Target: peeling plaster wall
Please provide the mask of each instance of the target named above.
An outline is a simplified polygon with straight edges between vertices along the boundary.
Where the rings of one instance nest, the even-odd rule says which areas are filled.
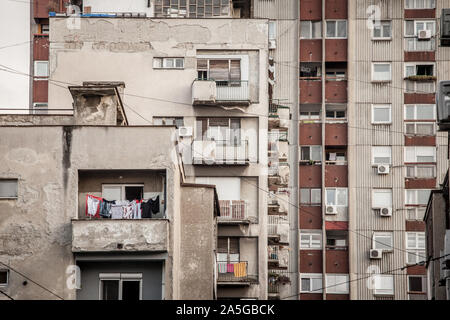
[[[179,194],[178,165],[170,160],[173,143],[169,138],[174,131],[173,127],[104,127],[21,126],[0,126],[0,178],[18,178],[18,198],[14,200],[0,200],[0,261],[5,262],[66,299],[75,299],[75,291],[66,287],[66,267],[74,263],[71,248],[71,219],[77,218],[78,198],[78,170],[135,170],[142,169],[167,170],[167,212],[169,220],[169,234],[173,234],[176,214],[174,194]],[[9,287],[1,289],[16,299],[57,299],[29,281],[27,285],[23,287],[24,278],[11,271]],[[167,300],[172,298],[172,271],[167,271],[165,282]],[[169,243],[166,270],[171,270],[173,261],[173,244]],[[169,238],[169,242],[174,240],[173,236]]]

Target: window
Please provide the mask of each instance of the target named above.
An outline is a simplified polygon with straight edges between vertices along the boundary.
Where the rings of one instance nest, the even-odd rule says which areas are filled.
[[[300,150],[301,153],[300,158],[301,161],[321,161],[322,159],[322,147],[320,146],[302,146]]]
[[[321,77],[322,73],[322,67],[320,63],[306,63],[302,62],[301,64],[300,62],[300,72],[299,76],[302,78],[317,78]]]
[[[304,231],[300,231],[300,248],[303,249],[322,249],[322,234],[319,232],[321,231],[317,232],[311,231],[312,232]]]
[[[392,150],[391,146],[375,146],[373,147],[372,148],[372,164],[376,165],[383,164],[391,164],[391,160],[392,156],[391,157]]]
[[[431,190],[427,189],[408,189],[406,190],[405,191],[405,204],[408,205],[427,205]]]
[[[373,34],[373,39],[390,39],[391,37],[391,21],[382,21],[378,24],[374,23]]]
[[[306,204],[309,205],[320,205],[321,203],[321,189],[307,188],[301,188],[300,191],[300,203],[304,205]]]
[[[348,294],[349,292],[349,275],[327,274],[326,277],[326,292],[332,294]]]
[[[184,125],[184,118],[182,117],[153,117],[153,125],[174,125],[178,128],[183,127]]]
[[[406,135],[425,136],[431,136],[435,135],[435,127],[434,123],[426,123],[428,122],[422,123],[417,122],[414,122],[410,123],[406,123],[405,126],[405,133]]]
[[[320,293],[322,292],[323,282],[322,274],[300,274],[300,278],[301,286],[300,291],[303,293]]]
[[[411,146],[409,147],[405,147],[405,163],[431,163],[436,162],[436,147],[419,147]]]
[[[301,21],[300,30],[301,33],[300,36],[301,39],[320,39],[322,36],[322,22],[320,21]]]
[[[431,36],[435,36],[435,21],[430,21],[410,20],[406,20],[405,23],[405,37],[416,37],[419,35],[420,31],[427,30],[431,31]]]
[[[40,24],[40,33],[43,34],[49,34],[49,24]]]
[[[142,274],[140,273],[133,274],[129,273],[100,273],[100,300],[113,300],[136,301],[142,299]]]
[[[347,20],[330,20],[326,21],[326,37],[329,38],[347,38]]]
[[[383,82],[391,81],[391,64],[389,63],[373,63],[372,66],[372,81],[376,81]]]
[[[48,78],[49,74],[48,67],[48,61],[34,61],[34,77],[38,78],[34,80],[47,80],[41,78]]]
[[[184,67],[184,58],[161,58],[155,57],[153,60],[153,68],[158,69],[183,69]]]
[[[225,264],[226,263],[240,262],[240,251],[239,238],[235,237],[219,237],[218,239],[217,258],[217,262]]]
[[[213,140],[219,143],[224,143],[230,145],[236,145],[236,146],[241,144],[241,120],[238,118],[197,118],[196,123],[196,140]]]
[[[407,165],[406,168],[406,178],[415,179],[427,179],[436,178],[436,166],[434,165]]]
[[[230,16],[230,0],[190,0],[188,5],[186,0],[156,0],[154,7],[155,17],[183,17],[198,18],[218,16]]]
[[[198,79],[203,80],[209,79],[225,84],[232,84],[239,85],[241,80],[241,59],[206,59],[198,58],[197,61],[197,65]]]
[[[375,249],[380,249],[386,251],[392,251],[393,249],[393,233],[391,232],[374,232],[373,239],[372,248]]]
[[[300,120],[310,120],[315,121],[320,120],[321,116],[320,114],[321,112],[321,106],[319,105],[301,105],[300,108]]]
[[[9,280],[9,270],[0,270],[0,287],[8,286]]]
[[[348,206],[348,189],[346,188],[327,188],[326,191],[326,205],[328,205],[346,207]]]
[[[390,124],[391,122],[391,105],[372,105],[372,123],[375,124]]]
[[[423,221],[424,215],[425,215],[426,207],[410,207],[406,209],[407,211],[407,220],[414,221]]]
[[[144,195],[143,193],[144,185],[142,184],[102,184],[102,197],[109,201],[118,200],[125,200],[132,201],[136,199],[143,199]]]
[[[422,276],[408,276],[408,292],[418,292],[422,293],[425,292],[426,284],[425,285],[426,279],[426,278]]]
[[[372,191],[372,208],[386,208],[384,207],[392,208],[392,189],[375,189],[373,190]]]
[[[426,260],[425,251],[425,232],[406,232],[407,264],[415,264],[420,262]]]
[[[332,164],[341,164],[341,165],[345,164],[347,160],[346,157],[346,152],[345,150],[333,149],[329,149],[327,150],[326,151],[326,159],[327,163]]]
[[[435,120],[436,118],[435,105],[419,104],[415,105],[405,105],[405,120]]]
[[[405,8],[408,9],[431,9],[435,8],[435,0],[405,0]]]
[[[327,120],[332,121],[341,121],[346,119],[347,118],[346,109],[346,105],[327,105],[326,108],[326,116]]]
[[[378,274],[374,276],[374,294],[377,295],[394,295],[394,279],[393,275],[384,275]]]
[[[0,199],[3,198],[17,198],[18,196],[18,180],[16,179],[0,179]]]
[[[434,65],[432,64],[405,64],[405,77],[424,76],[434,76]]]
[[[276,21],[269,21],[268,30],[269,28],[268,32],[269,36],[269,40],[275,40],[276,38]]]

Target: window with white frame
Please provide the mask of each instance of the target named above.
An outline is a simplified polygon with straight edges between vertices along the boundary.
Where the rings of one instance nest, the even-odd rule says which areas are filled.
[[[425,251],[425,232],[406,232],[406,240],[407,260],[407,264],[415,264],[420,262],[426,260]]]
[[[347,207],[348,205],[348,189],[346,188],[326,188],[326,205],[334,206]]]
[[[347,106],[345,105],[327,105],[326,108],[326,117],[327,121],[342,121],[346,120],[347,116]]]
[[[423,221],[426,210],[426,207],[408,207],[406,210],[407,215],[406,218],[407,220],[414,221]]]
[[[99,300],[116,300],[135,301],[142,300],[142,273],[100,273],[99,276],[100,280]]]
[[[418,293],[422,293],[426,292],[426,277],[418,275],[412,275],[408,276],[408,292]]]
[[[144,195],[144,184],[102,184],[102,197],[109,201],[120,200],[126,200],[131,201],[137,199],[143,199]]]
[[[405,66],[405,77],[422,76],[434,76],[434,64],[432,63],[406,63]]]
[[[301,188],[300,191],[300,203],[303,205],[320,205],[321,203],[321,189],[319,188]]]
[[[300,108],[300,120],[306,121],[310,120],[312,121],[316,121],[321,119],[321,106],[319,105],[302,105]]]
[[[275,40],[276,38],[276,21],[269,21],[268,28],[269,41],[270,40]]]
[[[391,63],[373,63],[372,66],[372,81],[382,82],[386,82],[391,81],[392,76],[391,75]]]
[[[322,21],[301,21],[300,24],[300,38],[303,39],[318,39],[322,38]]]
[[[303,161],[321,161],[322,159],[322,147],[320,146],[302,146],[300,150],[300,160]]]
[[[408,205],[427,205],[428,201],[431,191],[430,189],[409,189],[405,190],[405,204]]]
[[[431,147],[425,146],[427,147],[421,146],[422,147],[414,146],[408,146],[403,148],[405,148],[405,157],[404,162],[407,163],[432,163],[436,162],[436,147],[431,146]]]
[[[408,9],[431,9],[435,8],[435,0],[405,0],[405,8]]]
[[[405,105],[405,120],[435,120],[436,118],[436,110],[435,105],[427,104],[417,104],[413,105]]]
[[[435,124],[431,122],[408,122],[406,123],[405,124],[405,133],[406,135],[425,136],[434,136],[435,134]]]
[[[386,164],[391,164],[392,162],[392,147],[390,146],[373,146],[372,149],[372,163],[373,165]]]
[[[393,249],[393,233],[391,232],[374,232],[373,236],[372,247],[374,249],[379,249],[385,251],[392,251]]]
[[[157,57],[153,58],[153,68],[158,69],[183,69],[184,67],[184,58],[168,58]]]
[[[389,104],[375,104],[373,105],[372,106],[372,123],[375,124],[390,124],[392,120],[391,119],[391,105]]]
[[[49,73],[49,62],[47,61],[34,61],[34,77],[36,77],[35,81],[36,80],[46,80],[47,77],[48,79]]]
[[[431,36],[435,36],[435,21],[431,20],[406,20],[405,23],[405,37],[416,37],[419,35],[420,31],[428,30],[431,32]]]
[[[374,294],[377,295],[394,295],[394,279],[393,275],[379,274],[377,274],[373,276],[374,282]]]
[[[436,166],[434,165],[406,165],[406,178],[415,179],[427,179],[436,178]]]
[[[374,23],[373,32],[373,39],[390,39],[391,37],[391,21],[381,21],[378,23]]]
[[[327,20],[326,23],[326,37],[329,38],[347,38],[347,20]]]
[[[300,274],[300,292],[303,293],[320,293],[322,292],[323,282],[322,274]]]
[[[4,287],[8,286],[9,282],[9,270],[5,269],[0,269],[0,287]]]
[[[387,208],[392,208],[392,189],[373,189],[372,192],[372,208],[384,208],[389,207]]]
[[[18,197],[18,180],[16,179],[0,179],[0,199],[5,198],[9,199],[10,198],[14,199]]]
[[[301,230],[300,233],[300,249],[322,249],[322,235],[320,231],[305,231]]]
[[[330,294],[348,294],[349,292],[349,275],[347,274],[326,274],[326,292]]]

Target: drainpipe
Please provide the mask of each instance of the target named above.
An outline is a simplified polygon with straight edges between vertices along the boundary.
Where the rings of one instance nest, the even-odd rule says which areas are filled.
[[[322,198],[322,286],[323,290],[322,294],[323,300],[326,300],[326,232],[325,225],[326,213],[326,200],[325,177],[325,163],[326,159],[325,148],[326,122],[326,111],[325,96],[326,92],[325,87],[325,70],[326,48],[326,43],[325,39],[326,35],[326,22],[325,18],[326,12],[326,1],[322,0],[322,68],[321,72],[322,88],[321,120],[322,126],[322,160],[321,164]]]

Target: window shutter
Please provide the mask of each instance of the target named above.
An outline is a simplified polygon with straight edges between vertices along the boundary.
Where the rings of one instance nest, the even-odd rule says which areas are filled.
[[[229,238],[230,242],[230,254],[239,254],[239,238]]]
[[[207,71],[208,67],[207,59],[197,59],[197,70],[200,71]]]
[[[228,81],[229,79],[229,61],[227,60],[210,60],[210,78],[216,81]]]
[[[228,238],[218,238],[218,247],[217,249],[219,253],[228,253]]]
[[[230,70],[230,77],[231,81],[240,81],[241,79],[241,72],[240,65],[241,67],[240,60],[231,60],[230,65],[231,65]]]
[[[209,126],[212,127],[219,126],[228,127],[229,125],[229,118],[209,118]]]

